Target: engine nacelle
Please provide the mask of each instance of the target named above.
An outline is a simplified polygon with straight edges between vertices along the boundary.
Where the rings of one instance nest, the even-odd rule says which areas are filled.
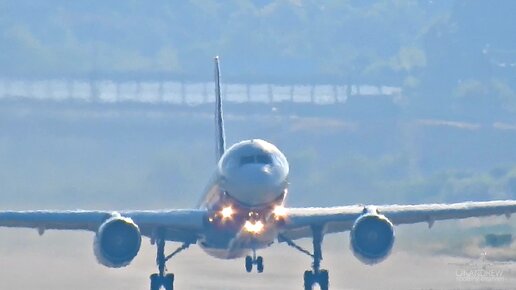
[[[103,223],[99,228],[94,241],[94,251],[98,262],[105,266],[112,268],[119,268],[129,265],[138,253],[141,245],[141,234],[137,225],[129,218],[118,216],[114,216]]]
[[[351,247],[354,254],[359,260],[366,264],[372,265],[380,262],[387,258],[392,250],[395,238],[393,225],[386,217],[375,212],[367,212],[356,220],[350,232]]]

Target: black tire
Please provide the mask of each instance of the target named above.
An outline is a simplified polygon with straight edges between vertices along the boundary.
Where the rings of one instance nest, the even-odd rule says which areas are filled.
[[[304,274],[304,289],[307,290],[312,290],[313,283],[314,277],[312,272],[310,271],[305,271]]]
[[[151,283],[150,290],[159,290],[161,286],[161,276],[160,278],[158,274],[152,274],[150,277]]]
[[[245,267],[247,272],[250,273],[252,271],[253,267],[253,261],[252,257],[248,256],[245,259]]]
[[[257,259],[257,269],[258,273],[263,273],[264,269],[263,259],[260,255]]]
[[[165,288],[165,290],[173,290],[174,288],[174,282],[175,278],[174,274],[170,273],[168,275],[167,273],[163,279],[163,283]]]
[[[329,274],[327,270],[321,270],[319,274],[318,280],[319,284],[321,290],[329,290]]]

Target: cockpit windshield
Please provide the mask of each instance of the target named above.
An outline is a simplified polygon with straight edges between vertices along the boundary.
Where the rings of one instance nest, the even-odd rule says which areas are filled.
[[[241,157],[240,162],[240,166],[242,166],[248,164],[266,164],[271,165],[273,164],[273,160],[271,156],[267,154],[259,154],[257,155],[250,155]]]

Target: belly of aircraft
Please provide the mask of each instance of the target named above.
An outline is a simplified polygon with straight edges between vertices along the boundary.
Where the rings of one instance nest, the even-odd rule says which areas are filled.
[[[208,234],[202,239],[199,242],[200,247],[209,255],[220,259],[235,259],[243,257],[249,254],[253,249],[257,250],[265,248],[271,245],[275,241],[276,235],[275,231],[270,231],[264,232],[257,236],[244,233],[220,233],[222,232]]]

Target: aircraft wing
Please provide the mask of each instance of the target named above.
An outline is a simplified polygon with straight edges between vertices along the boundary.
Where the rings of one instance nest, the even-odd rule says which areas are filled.
[[[312,237],[311,226],[323,226],[325,233],[332,233],[349,231],[359,216],[369,209],[375,209],[381,214],[388,218],[394,225],[411,224],[425,222],[431,227],[435,221],[443,220],[462,219],[473,217],[479,217],[501,215],[509,216],[516,211],[516,201],[512,200],[505,201],[469,202],[446,204],[393,205],[373,206],[350,206],[319,208],[291,208],[287,209],[287,217],[284,229],[282,235],[292,240],[309,237]]]
[[[75,210],[73,211],[0,211],[0,227],[23,228],[31,228],[38,229],[41,235],[45,230],[80,230],[96,232],[102,223],[111,217],[119,215],[127,218],[131,218],[136,225],[140,228],[142,235],[152,238],[156,230],[164,231],[166,240],[182,242],[194,242],[203,226],[205,214],[205,210],[171,210],[149,211],[97,211]]]

